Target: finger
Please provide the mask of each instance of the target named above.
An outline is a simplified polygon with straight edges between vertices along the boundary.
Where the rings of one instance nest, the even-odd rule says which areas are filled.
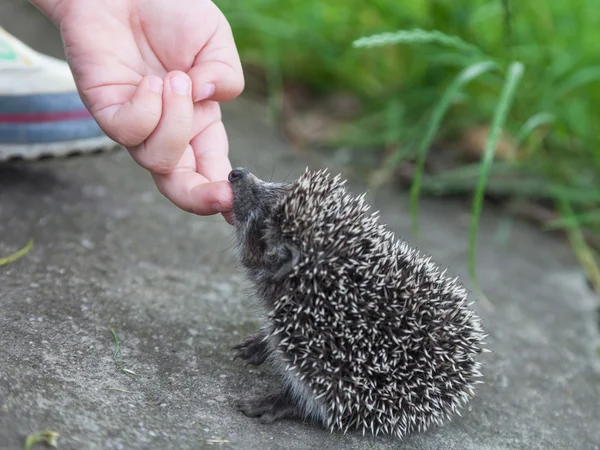
[[[221,112],[218,103],[214,102],[204,102],[195,105],[195,111],[197,134],[191,141],[196,160],[196,171],[210,181],[216,181],[227,180],[229,173],[232,168],[228,157],[229,147],[227,135],[221,117]]]
[[[193,171],[174,171],[167,175],[153,174],[154,180],[160,192],[173,203],[182,210],[195,214],[205,216],[220,213],[226,214],[232,209],[233,195],[230,184],[226,181],[214,182],[209,182],[199,174]]]
[[[99,125],[108,136],[125,147],[131,147],[139,145],[154,131],[160,120],[162,112],[162,104],[163,80],[156,76],[145,76],[139,83],[128,101],[122,104],[113,104],[97,111],[91,111]]]
[[[191,97],[191,81],[185,73],[178,71],[174,71],[165,76],[163,86],[163,109],[161,118],[156,128],[143,144],[129,150],[138,163],[152,173],[165,174],[171,172],[180,160],[192,137],[194,108]]]
[[[242,67],[230,26],[222,15],[215,32],[197,56],[192,67],[188,72],[193,84],[193,98],[195,102],[209,99],[220,102],[228,101],[237,97],[243,91],[245,82]]]

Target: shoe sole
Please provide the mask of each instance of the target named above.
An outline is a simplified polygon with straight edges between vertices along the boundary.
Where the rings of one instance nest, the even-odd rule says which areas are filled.
[[[102,152],[116,149],[120,145],[105,136],[81,139],[63,142],[43,143],[22,145],[8,144],[0,144],[0,162],[5,162],[13,160],[24,160],[29,161],[38,160],[44,158],[57,158]]]

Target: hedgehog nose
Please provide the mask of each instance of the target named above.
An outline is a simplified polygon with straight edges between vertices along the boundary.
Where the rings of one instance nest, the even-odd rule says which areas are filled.
[[[230,183],[233,183],[238,181],[242,179],[248,174],[248,170],[244,168],[237,168],[232,170],[229,174],[228,179]]]

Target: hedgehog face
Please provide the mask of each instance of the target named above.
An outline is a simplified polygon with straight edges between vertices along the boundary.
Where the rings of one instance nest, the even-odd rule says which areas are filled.
[[[250,270],[273,274],[279,270],[280,266],[290,259],[292,253],[286,248],[275,244],[268,225],[271,221],[274,208],[291,187],[292,183],[271,183],[259,179],[244,168],[238,168],[231,171],[228,178],[234,192],[233,211],[234,221],[243,265]]]

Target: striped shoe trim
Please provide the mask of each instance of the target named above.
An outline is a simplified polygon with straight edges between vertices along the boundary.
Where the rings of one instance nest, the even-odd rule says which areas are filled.
[[[69,92],[65,93],[38,94],[22,95],[0,95],[0,114],[4,115],[11,114],[51,113],[52,112],[79,111],[85,110],[87,111],[78,93],[76,92]]]
[[[0,113],[0,124],[18,124],[31,123],[54,122],[74,120],[88,119],[92,117],[90,113],[85,109],[81,110],[34,113]]]
[[[47,122],[29,123],[0,123],[0,144],[23,144],[46,143],[85,139],[88,138],[105,136],[103,132],[94,119],[79,119],[77,120],[67,120]]]

